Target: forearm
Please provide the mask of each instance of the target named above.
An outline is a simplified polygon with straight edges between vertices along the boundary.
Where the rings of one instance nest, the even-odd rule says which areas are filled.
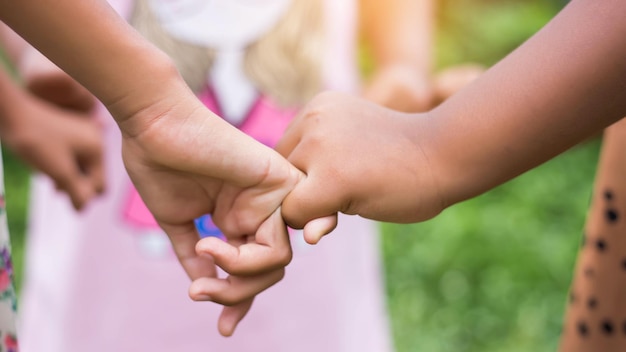
[[[619,0],[592,1],[575,0],[550,23],[520,48],[496,65],[469,87],[453,97],[431,113],[425,130],[416,138],[425,138],[423,145],[431,159],[439,187],[448,205],[475,196],[524,172],[551,158],[626,115],[626,22],[622,19],[626,9],[626,2]]]
[[[361,0],[361,24],[364,35],[371,47],[375,62],[380,66],[402,63],[414,66],[422,73],[428,73],[431,68],[432,41],[434,21],[434,0],[392,0],[388,1],[372,0]]]
[[[42,0],[0,0],[0,18],[34,46],[91,91],[112,110],[113,115],[119,120],[143,108],[146,103],[142,97],[150,97],[149,91],[157,90],[175,80],[176,72],[168,58],[142,38],[104,1],[89,1],[61,0],[55,1],[52,8],[50,3]]]

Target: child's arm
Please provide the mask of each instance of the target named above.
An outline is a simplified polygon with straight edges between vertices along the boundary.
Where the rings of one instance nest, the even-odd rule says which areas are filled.
[[[432,0],[392,0],[382,2],[378,0],[361,0],[361,24],[363,36],[371,51],[375,66],[375,70],[364,92],[364,96],[370,100],[393,109],[408,112],[415,112],[428,110],[431,106],[432,100],[432,91],[430,82],[432,53],[432,41],[434,22],[434,4]]]
[[[28,46],[21,56],[20,62],[16,65],[25,87],[31,93],[39,98],[62,108],[87,113],[92,111],[96,104],[96,100],[93,95],[75,80],[31,46]]]
[[[626,2],[619,0],[590,1],[574,0],[549,24],[526,43],[488,71],[475,82],[430,113],[423,115],[403,115],[342,96],[326,95],[313,102],[290,128],[277,149],[309,176],[284,201],[282,211],[289,224],[298,226],[308,219],[341,211],[376,219],[400,222],[410,222],[428,219],[448,206],[484,192],[551,158],[626,115],[626,22],[622,16],[626,11]]]
[[[290,247],[277,244],[271,231],[256,233],[259,227],[268,223],[278,229],[286,227],[279,216],[274,216],[282,200],[301,178],[301,174],[277,153],[255,141],[208,111],[186,86],[167,56],[148,43],[116,14],[104,1],[57,0],[51,8],[49,2],[42,0],[0,0],[0,18],[98,97],[112,113],[122,131],[123,157],[129,174],[149,209],[170,238],[181,263],[192,279],[203,277],[211,283],[204,291],[209,297],[201,297],[192,291],[196,299],[210,299],[217,302],[230,304],[221,320],[220,331],[225,334],[231,333],[239,319],[246,313],[254,295],[282,278],[283,267],[291,258]],[[239,246],[240,257],[232,271],[248,275],[226,279],[215,279],[215,268],[210,258],[196,254],[195,246],[198,239],[193,220],[198,216],[211,213],[215,222],[229,238],[243,238],[254,235],[255,242]],[[246,258],[258,260],[251,266],[245,266]]]

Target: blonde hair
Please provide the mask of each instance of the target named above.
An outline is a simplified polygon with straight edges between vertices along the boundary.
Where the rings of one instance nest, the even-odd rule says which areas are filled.
[[[246,48],[244,67],[245,73],[258,90],[272,98],[279,105],[292,107],[302,105],[322,88],[322,65],[324,36],[323,9],[323,0],[293,0],[284,17],[268,33]],[[205,86],[207,75],[211,68],[214,56],[213,49],[191,44],[174,38],[163,29],[146,0],[136,0],[131,23],[141,34],[171,57],[183,77],[192,90],[198,92]]]

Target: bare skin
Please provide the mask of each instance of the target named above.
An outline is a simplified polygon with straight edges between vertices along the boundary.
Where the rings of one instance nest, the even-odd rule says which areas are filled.
[[[30,47],[25,50],[19,63],[18,68],[24,82],[26,88],[34,95],[52,104],[65,109],[88,113],[93,109],[96,103],[95,97],[86,89],[37,51]]]
[[[430,80],[431,39],[433,12],[432,0],[391,0],[384,3],[370,0],[362,0],[360,4],[361,32],[371,43],[375,58],[376,66],[373,76],[366,84],[362,95],[370,100],[397,110],[422,111],[431,107],[433,91]],[[258,266],[258,262],[249,260],[249,269],[239,265],[242,257],[252,257],[234,246],[214,238],[204,238],[197,244],[198,253],[210,255],[220,267],[231,273],[245,274]],[[327,233],[336,226],[336,217],[331,216],[309,221],[303,225],[305,238],[315,237]],[[203,280],[196,280],[192,287],[200,293],[205,292],[204,288],[211,284]],[[352,116],[357,124],[360,120],[360,116]],[[287,246],[290,242],[284,241],[280,244]]]
[[[42,0],[0,1],[0,16],[104,102],[116,118],[124,137],[124,157],[130,174],[151,211],[171,238],[180,260],[192,278],[207,277],[212,280],[213,262],[196,254],[192,247],[198,241],[191,220],[202,213],[212,213],[228,237],[245,242],[234,255],[242,254],[241,247],[262,251],[280,251],[285,244],[269,234],[257,232],[253,242],[243,240],[257,229],[285,228],[276,212],[283,196],[282,215],[289,224],[301,228],[310,220],[343,211],[381,220],[410,222],[428,219],[451,205],[481,193],[545,161],[625,115],[626,24],[622,19],[626,4],[618,0],[595,1],[575,0],[538,34],[470,86],[434,110],[422,115],[404,115],[340,95],[324,95],[313,101],[290,128],[278,150],[307,174],[306,178],[276,154],[244,136],[202,108],[185,87],[167,58],[143,41],[100,2],[57,1],[58,12],[50,14]],[[221,332],[226,333],[247,310],[253,295],[280,278],[288,256],[265,256],[245,255],[250,261],[241,267],[254,269],[258,275],[223,281],[222,293],[232,289],[237,301],[223,301],[235,305],[222,316]],[[66,20],[67,13],[77,13],[76,22]],[[321,232],[304,236],[313,243]],[[87,63],[103,62],[97,71]]]
[[[375,71],[365,87],[363,95],[366,99],[395,110],[406,112],[422,112],[431,108],[434,100],[431,78],[432,62],[432,42],[434,22],[434,0],[395,0],[382,2],[375,0],[360,0],[360,20],[361,32],[365,41],[369,44],[376,67]]]
[[[190,293],[193,299],[208,299],[226,305],[218,325],[220,332],[225,335],[232,334],[238,322],[247,312],[255,295],[280,280],[284,274],[284,266],[292,259],[289,245],[281,245],[286,229],[278,209],[282,200],[303,175],[276,152],[253,140],[207,110],[186,86],[169,59],[140,36],[103,1],[62,0],[55,3],[55,11],[48,11],[48,4],[41,0],[10,1],[0,0],[0,18],[56,64],[94,94],[111,112],[122,132],[123,156],[127,170],[141,196],[159,224],[169,236],[179,260],[190,277],[214,283],[200,297],[192,286]],[[238,253],[244,253],[232,268],[231,272],[245,272],[244,276],[234,275],[218,279],[212,258],[197,254],[195,248],[198,239],[193,220],[199,216],[211,212],[216,223],[238,248]]]
[[[54,181],[58,189],[67,193],[75,209],[82,209],[88,201],[104,191],[104,178],[102,166],[102,149],[100,132],[98,124],[86,114],[61,109],[30,94],[15,84],[5,71],[0,71],[0,89],[3,93],[0,99],[0,136],[5,145],[32,167],[50,176]]]
[[[466,88],[429,113],[418,115],[404,115],[372,106],[365,102],[338,95],[323,95],[314,100],[291,126],[277,149],[308,176],[283,202],[282,215],[291,226],[302,226],[309,219],[342,211],[379,220],[402,222],[423,221],[436,215],[449,206],[482,193],[544,162],[616,121],[626,114],[626,87],[623,78],[626,74],[626,24],[620,14],[626,10],[626,3],[616,0],[597,2],[574,0],[540,32]],[[352,116],[362,117],[356,123]]]

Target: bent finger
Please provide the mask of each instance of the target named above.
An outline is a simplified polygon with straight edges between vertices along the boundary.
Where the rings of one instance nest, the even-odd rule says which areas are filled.
[[[100,143],[95,144],[85,150],[83,155],[81,155],[78,161],[82,172],[86,178],[88,178],[92,185],[96,194],[102,194],[105,189],[105,176],[104,159],[102,147]]]
[[[66,193],[69,197],[73,206],[77,210],[81,210],[85,205],[94,195],[94,190],[89,181],[82,174],[77,164],[69,157],[57,159],[58,165],[48,165],[44,164],[40,165],[43,172],[46,172],[54,181],[57,189]]]
[[[262,223],[254,237],[255,241],[238,246],[234,246],[217,238],[205,238],[198,242],[196,249],[198,254],[210,255],[218,266],[231,275],[254,275],[278,269],[287,266],[292,258],[292,253],[287,228],[281,216],[280,210],[276,210],[271,216]]]
[[[293,150],[299,143],[302,137],[303,132],[303,128],[302,124],[304,123],[303,118],[304,111],[301,111],[290,123],[281,137],[274,147],[275,150],[284,157],[286,158],[290,155]]]
[[[215,265],[210,257],[202,256],[198,255],[195,250],[195,246],[199,239],[199,236],[192,220],[191,222],[178,225],[159,223],[168,236],[172,244],[173,249],[181,265],[191,279],[195,280],[202,277],[216,277],[216,272]]]
[[[280,281],[284,276],[284,269],[280,269],[255,276],[235,276],[231,275],[224,279],[208,277],[202,277],[193,281],[189,289],[189,296],[196,301],[210,301],[227,306],[235,306],[248,300]]]

